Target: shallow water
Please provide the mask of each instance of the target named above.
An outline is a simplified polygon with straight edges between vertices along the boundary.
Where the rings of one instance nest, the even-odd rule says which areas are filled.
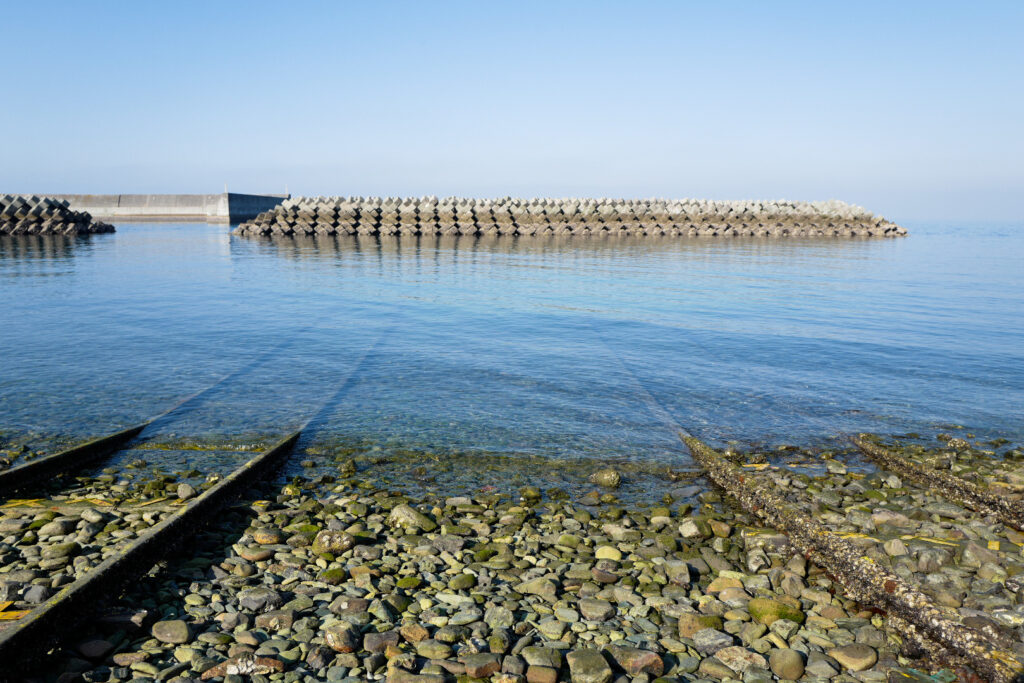
[[[630,459],[685,466],[687,459],[673,432],[678,426],[716,443],[817,443],[851,431],[928,432],[958,423],[983,436],[1024,437],[1024,225],[909,225],[909,239],[841,241],[685,240],[344,239],[262,240],[230,236],[227,226],[125,224],[115,234],[78,238],[1,237],[0,431],[89,436],[145,420],[237,370],[223,384],[146,431],[151,438],[231,434],[273,438],[314,415],[317,435],[427,453]]]

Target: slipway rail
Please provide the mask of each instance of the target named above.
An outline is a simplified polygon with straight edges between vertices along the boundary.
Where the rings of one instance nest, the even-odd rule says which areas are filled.
[[[745,510],[769,526],[785,533],[793,547],[834,576],[854,600],[884,611],[900,625],[904,636],[919,645],[936,659],[971,668],[993,683],[1008,683],[1019,680],[1024,673],[1024,664],[1012,653],[1002,648],[986,633],[946,617],[923,593],[899,576],[862,554],[854,544],[832,532],[795,507],[773,494],[760,478],[744,472],[724,456],[694,437],[680,434],[696,461],[704,468],[712,482],[737,499]]]
[[[81,445],[15,467],[0,473],[0,495],[5,495],[38,481],[49,478],[72,471],[109,455],[118,450],[126,443],[143,431],[150,422],[146,422],[121,431],[93,440]]]
[[[144,533],[136,540],[107,559],[73,583],[61,590],[14,625],[0,633],[0,661],[5,662],[3,676],[11,676],[10,668],[15,666],[22,670],[43,658],[48,648],[71,635],[72,627],[97,604],[118,593],[130,581],[148,571],[183,539],[189,537],[216,517],[216,513],[228,501],[262,479],[283,462],[292,449],[299,436],[298,430],[255,457],[223,480]]]
[[[212,384],[184,398],[170,408],[152,418],[132,427],[101,437],[72,448],[22,464],[0,473],[0,495],[8,495],[31,484],[75,471],[114,453],[155,423],[200,401],[218,388],[233,380],[245,375],[261,365],[272,356],[294,343],[294,337],[273,347],[236,370],[222,377]]]
[[[929,489],[942,496],[956,501],[981,514],[992,515],[1008,526],[1024,531],[1024,502],[1005,498],[984,489],[955,475],[907,460],[891,450],[868,440],[866,433],[850,438],[853,444],[878,465]]]
[[[311,425],[322,422],[340,403],[366,359],[384,337],[383,333],[358,358],[337,388],[300,427],[267,450],[255,456],[228,476],[127,545],[0,633],[0,660],[4,665],[0,680],[11,681],[24,679],[19,675],[45,659],[47,652],[74,634],[74,626],[89,616],[99,604],[118,594],[131,582],[147,572],[182,542],[217,518],[217,512],[248,489],[264,481],[285,462],[303,433]]]
[[[785,534],[791,546],[834,577],[853,600],[883,611],[908,643],[919,648],[935,661],[945,662],[959,668],[970,668],[992,683],[1018,683],[1024,680],[1024,662],[997,642],[991,635],[949,618],[926,596],[912,584],[864,555],[854,544],[829,530],[797,507],[777,496],[768,482],[747,472],[682,428],[619,356],[606,342],[606,347],[636,388],[641,399],[659,421],[673,429],[712,483],[737,500],[744,509],[764,524]]]

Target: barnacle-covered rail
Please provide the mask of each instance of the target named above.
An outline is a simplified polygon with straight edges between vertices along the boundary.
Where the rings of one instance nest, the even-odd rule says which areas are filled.
[[[149,570],[184,540],[214,520],[217,512],[248,489],[263,481],[284,463],[305,430],[317,429],[338,406],[364,362],[384,337],[382,333],[367,347],[340,381],[337,389],[292,433],[265,451],[255,456],[228,476],[148,530],[77,580],[64,588],[5,630],[0,631],[0,662],[4,662],[5,668],[0,674],[0,681],[24,680],[18,675],[39,663],[53,646],[74,635],[74,626],[112,595],[117,595],[132,579]]]
[[[75,582],[65,587],[26,616],[0,633],[0,660],[6,664],[0,678],[10,676],[40,660],[51,646],[74,632],[71,626],[90,612],[97,603],[121,590],[129,581],[148,570],[184,539],[215,518],[215,513],[227,502],[260,480],[281,463],[291,451],[301,432],[295,432],[250,460],[246,464],[187,504],[170,517],[159,523]],[[22,680],[16,677],[5,680]]]
[[[1005,650],[988,634],[948,618],[922,593],[899,576],[860,553],[855,545],[833,533],[772,493],[760,479],[754,478],[698,439],[681,433],[680,436],[697,462],[707,473],[711,481],[737,499],[746,510],[786,534],[793,546],[831,574],[842,584],[851,598],[884,611],[891,617],[912,627],[906,633],[909,639],[935,657],[941,657],[953,665],[970,667],[987,681],[998,683],[1018,682],[1024,674],[1024,664],[1012,653]]]
[[[866,433],[851,438],[852,442],[875,463],[901,476],[931,489],[945,497],[955,500],[979,513],[996,516],[1001,522],[1024,532],[1024,502],[1005,498],[987,491],[973,483],[951,474],[910,461],[891,450],[871,441]]]
[[[98,438],[81,445],[35,460],[20,465],[0,473],[0,495],[5,495],[38,481],[68,472],[86,465],[111,454],[140,433],[150,423],[147,422]]]

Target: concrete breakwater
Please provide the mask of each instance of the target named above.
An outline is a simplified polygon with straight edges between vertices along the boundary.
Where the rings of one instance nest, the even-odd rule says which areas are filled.
[[[177,222],[237,223],[254,218],[261,212],[273,209],[290,195],[256,195],[224,192],[219,194],[61,194],[48,196],[58,201],[63,201],[72,209],[86,212],[99,219],[123,222],[135,221],[156,222],[162,221]]]
[[[0,199],[0,234],[25,235],[68,235],[115,232],[112,225],[96,220],[87,212],[72,209],[67,201],[50,197],[2,195]]]
[[[461,198],[295,197],[239,226],[236,232],[243,235],[608,235],[638,236],[644,235],[740,237],[891,237],[907,235],[905,229],[863,208],[834,200],[819,202],[770,201],[648,200],[570,198],[566,199],[471,199]]]

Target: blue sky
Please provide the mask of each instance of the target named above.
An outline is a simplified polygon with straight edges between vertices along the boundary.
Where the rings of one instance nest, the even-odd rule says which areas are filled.
[[[737,198],[846,199],[895,219],[1024,219],[1024,2],[945,3],[533,2],[406,3],[44,2],[3,4],[5,95],[0,111],[0,192],[214,192],[222,190],[306,194],[581,195]]]

